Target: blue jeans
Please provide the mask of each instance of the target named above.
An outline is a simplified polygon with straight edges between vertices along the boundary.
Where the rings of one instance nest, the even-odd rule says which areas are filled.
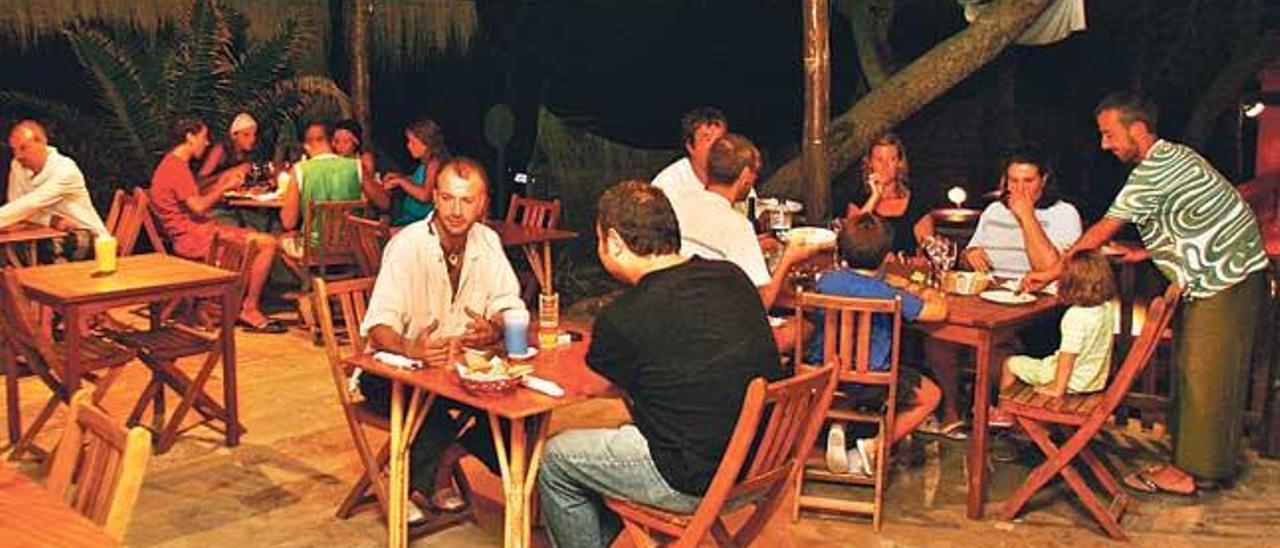
[[[548,535],[553,546],[560,548],[595,548],[608,546],[621,530],[619,518],[603,506],[603,497],[623,499],[675,512],[688,513],[695,508],[702,499],[676,490],[669,486],[656,467],[650,454],[647,441],[634,425],[625,425],[617,429],[583,429],[564,432],[547,441],[538,478],[539,489]]]

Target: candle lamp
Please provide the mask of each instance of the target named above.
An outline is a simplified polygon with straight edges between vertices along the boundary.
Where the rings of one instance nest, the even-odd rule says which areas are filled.
[[[979,212],[962,206],[967,197],[967,193],[963,187],[955,186],[947,190],[946,197],[955,206],[948,208],[937,208],[931,214],[935,222],[956,225],[968,225],[976,222]]]

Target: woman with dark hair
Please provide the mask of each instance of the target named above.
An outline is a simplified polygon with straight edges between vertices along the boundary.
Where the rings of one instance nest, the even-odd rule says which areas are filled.
[[[422,119],[408,126],[405,131],[406,147],[411,156],[420,163],[411,176],[395,173],[388,174],[383,180],[384,187],[388,192],[398,188],[402,191],[397,197],[391,221],[391,226],[404,226],[425,218],[434,211],[433,196],[439,167],[452,157],[445,143],[442,128],[435,122],[428,119]]]
[[[962,256],[963,262],[976,271],[991,272],[1000,277],[1019,278],[1033,270],[1045,270],[1059,260],[1062,251],[1068,248],[1080,237],[1082,230],[1081,218],[1075,206],[1061,199],[1051,180],[1051,171],[1041,152],[1035,147],[1023,146],[1006,155],[1003,162],[1003,174],[1000,184],[1002,198],[988,206],[980,216],[977,227]]]
[[[374,174],[374,158],[371,151],[366,151],[363,146],[363,129],[359,122],[353,119],[345,119],[334,124],[331,140],[331,146],[335,154],[345,157],[358,159],[366,174]]]
[[[833,209],[838,215],[842,212],[847,221],[871,214],[888,225],[893,235],[892,250],[914,252],[918,240],[912,232],[913,223],[928,212],[922,199],[914,199],[907,185],[910,169],[905,147],[901,139],[895,134],[886,134],[875,141],[862,159],[859,180],[836,188],[833,198]]]

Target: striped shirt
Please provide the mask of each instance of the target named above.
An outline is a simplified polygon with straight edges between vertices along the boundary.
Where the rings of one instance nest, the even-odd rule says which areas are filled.
[[[1152,146],[1144,160],[1136,166],[1108,211],[1107,216],[1136,224],[1155,265],[1170,280],[1184,287],[1189,298],[1207,298],[1244,280],[1249,274],[1267,268],[1267,261],[1255,216],[1231,183],[1204,158],[1187,146],[1160,140]]]

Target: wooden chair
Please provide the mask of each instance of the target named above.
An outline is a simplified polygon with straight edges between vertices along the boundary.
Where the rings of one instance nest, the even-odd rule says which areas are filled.
[[[1163,332],[1170,322],[1180,296],[1180,288],[1171,284],[1162,297],[1158,297],[1151,302],[1142,332],[1131,347],[1121,368],[1105,391],[1086,394],[1073,394],[1058,398],[1052,398],[1039,394],[1029,385],[1018,383],[1000,393],[999,408],[1012,415],[1017,423],[1046,455],[1047,460],[1031,472],[1026,481],[1005,503],[1002,517],[1011,521],[1036,492],[1059,473],[1081,500],[1084,506],[1110,536],[1118,540],[1128,540],[1119,523],[1127,509],[1135,504],[1099,458],[1087,446],[1108,421],[1152,356]],[[1112,498],[1110,504],[1103,504],[1096,496],[1079,472],[1069,465],[1082,462]],[[1051,430],[1059,430],[1070,434],[1065,443],[1056,446],[1051,436]]]
[[[376,453],[366,432],[367,428],[386,432],[390,430],[389,418],[384,414],[371,409],[350,386],[348,381],[352,372],[343,361],[347,357],[365,352],[366,342],[361,336],[359,327],[375,282],[373,277],[366,277],[328,282],[318,277],[313,280],[314,290],[314,304],[329,366],[330,375],[360,460],[363,473],[339,506],[335,516],[344,519],[374,503],[385,518],[387,514],[389,494],[384,473],[389,461],[389,442],[384,442]],[[444,514],[415,529],[416,532],[441,529],[466,520],[468,516]],[[462,495],[469,500],[469,487],[459,467],[454,469],[454,479]],[[343,324],[347,345],[340,345],[336,319],[340,318]],[[335,304],[340,315],[335,314]]]
[[[61,404],[70,402],[72,396],[64,386],[66,348],[37,328],[32,305],[26,298],[13,270],[3,270],[0,286],[0,323],[7,348],[4,358],[6,370],[8,412],[10,417],[10,434],[11,440],[20,428],[18,377],[25,374],[35,374],[52,393],[32,424],[17,440],[9,456],[9,460],[16,460],[28,451],[38,456],[48,454],[34,444],[36,437]],[[136,356],[135,352],[104,339],[90,336],[82,338],[79,347],[81,378],[94,384],[93,398],[95,403],[100,402],[122,371],[124,366]]]
[[[145,231],[155,252],[164,253],[165,248],[154,218],[149,206],[148,194],[144,189],[135,188],[130,192],[126,192],[122,189],[116,189],[105,223],[108,230],[117,241],[118,256],[130,256],[136,247],[137,240],[142,231]]]
[[[654,546],[652,534],[672,540],[670,546],[695,547],[710,533],[717,544],[725,546],[747,546],[753,542],[782,503],[822,423],[822,414],[818,411],[829,405],[835,383],[835,366],[829,365],[822,368],[804,368],[793,377],[769,384],[762,378],[754,379],[749,386],[740,415],[719,466],[697,508],[690,514],[678,514],[624,500],[607,498],[604,503],[622,519],[624,528],[637,546]],[[753,507],[750,516],[736,532],[730,533],[721,516],[749,505]]]
[[[355,215],[365,207],[365,202],[361,200],[344,201],[310,201],[306,203],[303,218],[303,228],[299,236],[302,240],[301,257],[294,257],[284,254],[284,263],[301,279],[301,292],[292,292],[287,296],[297,301],[299,314],[305,327],[315,335],[315,315],[312,309],[311,282],[314,270],[323,279],[338,279],[351,277],[351,270],[358,265],[356,247],[352,239],[353,235],[346,225],[346,216]],[[338,275],[334,277],[329,276],[332,270]]]
[[[226,409],[205,393],[204,388],[222,357],[222,348],[219,337],[204,333],[186,325],[165,320],[163,314],[152,308],[158,319],[153,321],[150,329],[114,328],[106,332],[108,337],[136,351],[140,359],[151,371],[151,378],[136,402],[127,420],[127,424],[136,426],[147,409],[151,408],[153,427],[157,431],[156,446],[157,455],[167,452],[184,430],[179,430],[187,414],[193,408],[204,418],[196,425],[226,419]],[[235,240],[214,237],[207,258],[206,263],[223,269],[243,273],[235,291],[242,294],[247,283],[248,267],[256,255],[256,248]],[[205,357],[194,377],[189,376],[176,365],[179,359],[201,355]],[[166,387],[173,389],[180,397],[173,414],[166,420],[164,392]],[[214,312],[220,314],[220,305],[200,301],[187,308],[219,308]]]
[[[52,463],[46,486],[48,490],[68,501],[75,510],[103,528],[117,541],[122,542],[141,488],[150,453],[150,435],[141,428],[124,429],[93,403],[94,398],[84,391],[78,391],[71,400],[71,419],[64,431]]]
[[[561,206],[560,200],[546,201],[523,197],[518,195],[512,195],[506,218],[506,223],[542,228],[557,228]]]
[[[809,453],[800,481],[796,482],[792,521],[798,520],[801,510],[806,509],[871,516],[874,529],[880,531],[882,523],[883,498],[887,483],[896,412],[902,315],[901,297],[892,300],[851,298],[801,292],[797,295],[796,324],[804,320],[805,310],[820,309],[823,313],[823,363],[835,363],[839,385],[823,417],[829,421],[875,424],[878,428],[874,471],[871,478],[855,474],[830,472],[826,467],[822,452],[811,444],[805,448]],[[882,371],[871,370],[870,355],[872,320],[877,313],[891,317],[892,333],[889,368]],[[871,503],[805,493],[803,487],[806,480],[875,487]],[[888,393],[881,409],[867,411],[854,408],[844,387],[851,385],[865,387],[883,387]],[[804,341],[797,340],[795,347],[795,363],[803,363]]]
[[[375,220],[348,214],[345,220],[352,233],[352,238],[355,245],[357,264],[360,276],[375,277],[380,269],[383,249],[391,235],[389,220],[385,217]]]

